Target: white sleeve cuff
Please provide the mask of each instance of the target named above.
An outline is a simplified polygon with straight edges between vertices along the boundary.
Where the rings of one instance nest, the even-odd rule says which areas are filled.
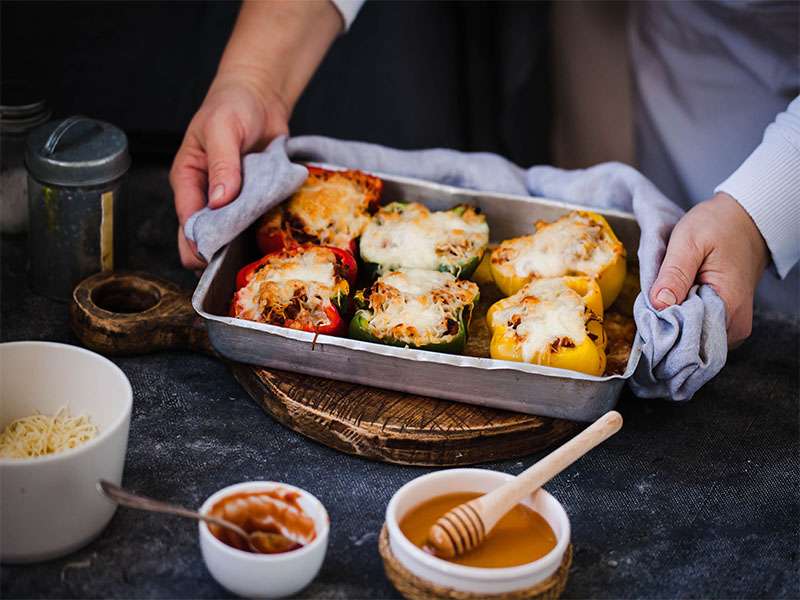
[[[778,275],[783,279],[800,258],[800,99],[793,101],[787,112],[781,114],[775,122],[767,128],[763,141],[736,171],[726,180],[717,187],[715,191],[730,194],[747,211],[759,229],[769,249]]]
[[[352,23],[355,19],[365,0],[330,0],[339,12],[343,20],[344,26],[343,31],[348,31]]]

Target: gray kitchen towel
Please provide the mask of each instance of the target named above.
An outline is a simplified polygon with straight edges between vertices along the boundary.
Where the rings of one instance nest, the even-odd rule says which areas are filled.
[[[349,142],[314,136],[278,138],[262,153],[245,156],[243,163],[244,183],[239,197],[228,206],[215,210],[204,209],[186,221],[185,234],[197,243],[199,252],[207,259],[246,228],[261,214],[284,199],[302,183],[306,169],[290,163],[289,156],[296,160],[310,160],[422,179],[476,190],[548,197],[593,207],[611,208],[633,212],[642,232],[639,253],[641,290],[649,290],[657,275],[671,230],[683,214],[682,210],[660,193],[655,186],[633,168],[619,163],[605,163],[585,170],[567,171],[545,166],[523,169],[496,155],[484,153],[465,153],[443,149],[403,151],[360,142]],[[646,293],[640,294],[634,305],[634,317],[643,342],[641,361],[630,383],[634,391],[640,397],[664,397],[679,401],[687,400],[725,365],[727,354],[725,305],[711,287],[703,285],[693,287],[685,302],[659,312],[652,307]]]
[[[242,186],[239,194],[235,200],[227,205],[213,210],[206,207],[191,216],[184,225],[184,232],[187,238],[195,243],[199,254],[207,261],[221,248],[234,239],[268,210],[284,200],[300,187],[307,177],[308,170],[301,165],[293,163],[287,157],[285,147],[286,137],[282,136],[275,139],[264,152],[248,154],[242,159]]]

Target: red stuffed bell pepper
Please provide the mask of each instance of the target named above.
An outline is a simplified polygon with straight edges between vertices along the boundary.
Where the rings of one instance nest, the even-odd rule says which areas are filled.
[[[309,174],[307,179],[298,191],[293,194],[288,201],[266,213],[258,223],[256,237],[259,248],[264,254],[303,243],[314,243],[348,250],[355,256],[357,252],[357,240],[370,220],[371,216],[378,208],[383,183],[380,179],[355,170],[335,171],[314,167],[308,167]]]
[[[256,235],[256,240],[259,250],[264,254],[268,254],[297,245],[292,238],[290,232],[284,228],[283,210],[283,206],[277,206],[262,216],[257,226]]]
[[[305,331],[331,335],[342,335],[346,330],[347,301],[351,284],[355,281],[356,273],[355,261],[349,253],[337,248],[310,246],[298,246],[269,254],[241,269],[236,278],[237,291],[234,296],[231,307],[231,316]]]

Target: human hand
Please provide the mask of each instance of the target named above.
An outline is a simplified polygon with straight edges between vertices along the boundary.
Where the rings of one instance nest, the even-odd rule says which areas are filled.
[[[263,74],[252,74],[242,71],[229,71],[215,79],[203,103],[189,125],[180,148],[176,154],[170,174],[170,181],[174,194],[175,207],[179,222],[178,243],[181,261],[185,267],[195,269],[203,268],[206,264],[183,234],[183,225],[191,215],[208,204],[212,209],[226,205],[238,195],[241,185],[241,154],[264,148],[274,137],[288,132],[289,107],[279,94],[263,84]]]
[[[183,235],[183,225],[190,216],[207,203],[212,208],[222,207],[237,197],[241,184],[241,154],[264,148],[274,137],[288,132],[288,121],[292,108],[344,24],[342,16],[332,2],[266,2],[262,0],[243,0],[235,26],[220,62],[218,72],[201,107],[192,120],[174,161],[170,176],[179,223],[178,242],[182,263],[189,268],[201,268],[205,263]]]
[[[718,193],[714,197],[695,206],[677,223],[670,237],[666,254],[658,275],[650,291],[651,304],[658,310],[684,301],[690,288],[695,282],[710,285],[723,300],[726,310],[728,345],[735,348],[751,334],[753,302],[756,286],[767,264],[768,252],[766,244],[757,227],[749,215],[735,199],[724,193]]]

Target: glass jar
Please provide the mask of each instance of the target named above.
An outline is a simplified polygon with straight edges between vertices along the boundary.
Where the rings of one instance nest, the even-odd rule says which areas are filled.
[[[125,176],[130,165],[127,137],[123,131],[111,124],[85,117],[75,117],[48,123],[36,129],[28,136],[25,161],[28,171],[28,202],[30,219],[29,250],[32,287],[37,293],[68,301],[77,282],[97,272],[113,270],[115,265],[115,246],[119,247],[118,234],[123,228],[118,224]]]
[[[25,232],[28,226],[28,206],[26,188],[26,174],[24,162],[26,137],[29,132],[47,121],[50,117],[51,111],[43,98],[23,82],[11,81],[4,81],[0,88],[0,232],[7,234],[15,234]]]

